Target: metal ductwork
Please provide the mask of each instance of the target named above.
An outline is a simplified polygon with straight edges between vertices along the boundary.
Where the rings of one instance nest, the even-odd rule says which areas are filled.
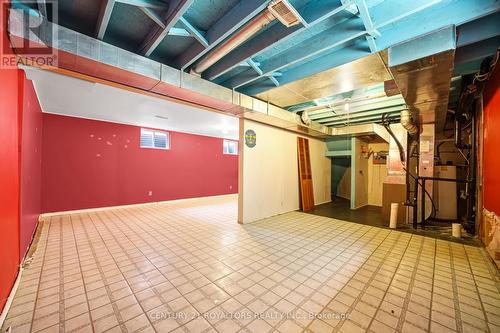
[[[441,130],[444,126],[447,112],[450,86],[453,69],[456,40],[455,26],[448,26],[389,48],[387,59],[383,59],[386,64],[409,109],[401,111],[401,129],[413,136],[413,142],[418,142],[418,160],[416,165],[418,172],[415,176],[422,177],[434,177],[434,157],[435,135],[436,129]],[[430,216],[432,211],[430,201],[433,191],[433,182],[428,180],[425,184],[426,196],[426,217]],[[408,157],[412,157],[412,152],[417,148],[416,144],[406,142],[407,134],[403,133],[399,139],[402,145],[407,149],[406,153]],[[394,165],[388,164],[389,175],[392,171],[406,171],[407,192],[409,187],[408,176],[410,162],[406,161],[405,169],[401,169],[399,162]],[[421,194],[417,200],[419,206],[421,203]],[[401,177],[398,181],[403,184]],[[419,188],[420,194],[423,189]]]
[[[437,129],[441,129],[444,124],[447,112],[450,86],[453,69],[456,40],[455,26],[449,26],[391,47],[388,52],[388,59],[384,59],[391,74],[397,86],[401,92],[409,109],[404,113],[405,117],[414,115],[419,124],[435,124]],[[408,127],[414,132],[413,125]]]
[[[248,23],[240,30],[221,45],[211,52],[191,69],[191,73],[199,75],[233,50],[255,35],[272,22],[277,19],[287,27],[295,25],[301,22],[299,14],[294,9],[286,0],[275,0],[270,3],[267,9],[260,14]]]
[[[42,42],[51,47],[57,52],[58,66],[40,66],[29,61],[29,57],[22,54],[17,54],[18,62],[25,65],[37,67],[98,82],[165,98],[171,98],[178,102],[183,102],[212,111],[219,112],[272,125],[299,133],[321,138],[329,137],[329,128],[312,121],[310,125],[305,125],[300,121],[300,116],[252,97],[245,95],[190,74],[108,44],[102,41],[87,36],[50,22],[44,19],[40,26],[41,36],[29,33],[29,37],[25,37],[24,32],[26,23],[19,11],[10,11],[9,22],[9,28],[10,40],[14,50],[22,48],[25,43],[39,46]]]
[[[389,135],[382,125],[372,123],[370,124],[353,125],[342,127],[334,127],[330,128],[330,134],[333,136],[363,136],[375,134],[377,135],[385,141],[388,142],[391,140]]]

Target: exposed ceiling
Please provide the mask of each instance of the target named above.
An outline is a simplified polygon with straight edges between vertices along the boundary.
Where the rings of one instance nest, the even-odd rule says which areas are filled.
[[[387,80],[391,80],[391,76],[380,57],[378,53],[354,61],[319,73],[269,90],[265,92],[257,94],[256,97],[272,103],[281,107],[287,107],[321,98],[342,93],[347,93],[356,89],[367,87]]]
[[[329,126],[345,126],[344,115],[330,105],[342,97],[345,105],[356,95],[363,95],[364,90],[377,87],[391,79],[380,57],[388,48],[451,25],[456,27],[456,41],[451,104],[455,101],[459,87],[459,76],[477,71],[482,60],[495,52],[500,42],[500,2],[496,0],[404,0],[287,0],[300,18],[299,24],[288,27],[276,19],[245,40],[230,52],[221,54],[220,58],[201,73],[203,78],[243,93],[254,96],[292,111],[312,107],[311,118]],[[57,4],[57,23],[79,32],[184,71],[189,71],[219,51],[228,41],[238,35],[268,8],[271,0],[59,0]],[[379,120],[382,108],[376,108],[380,103],[392,108],[397,96],[386,101],[356,101],[352,109],[363,105],[362,111],[372,113],[358,114],[360,123]],[[317,100],[324,110],[314,109]],[[48,12],[47,17],[54,21],[56,16]],[[321,121],[320,115],[327,116]],[[24,2],[17,0],[14,4]]]
[[[154,128],[237,140],[239,136],[239,124],[237,118],[173,102],[163,99],[140,94],[113,87],[41,70],[26,67],[25,70],[29,79],[33,80],[34,84],[43,112],[84,118],[108,121],[138,126]]]

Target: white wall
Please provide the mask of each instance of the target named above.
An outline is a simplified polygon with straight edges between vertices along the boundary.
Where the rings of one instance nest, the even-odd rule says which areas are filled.
[[[243,224],[275,215],[299,209],[299,190],[297,148],[297,134],[281,129],[248,120],[240,119],[240,146],[239,157],[240,161],[239,174],[239,214],[238,221]],[[329,202],[331,190],[331,161],[325,156],[326,146],[323,141],[309,138],[310,154],[315,204]],[[257,139],[255,148],[250,148],[245,145],[244,132],[249,129],[255,131]]]
[[[340,181],[338,186],[336,195],[340,197],[344,198],[348,200],[351,200],[351,167],[347,167],[349,168],[346,168],[344,173]]]

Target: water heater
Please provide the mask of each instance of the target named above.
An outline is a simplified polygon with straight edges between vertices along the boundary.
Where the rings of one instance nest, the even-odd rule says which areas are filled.
[[[434,189],[434,198],[437,211],[436,214],[436,218],[448,220],[457,220],[457,182],[452,182],[436,181]],[[435,176],[441,178],[456,179],[457,175],[456,166],[435,166]]]

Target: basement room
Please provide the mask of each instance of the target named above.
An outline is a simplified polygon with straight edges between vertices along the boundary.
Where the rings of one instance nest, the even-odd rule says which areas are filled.
[[[491,0],[3,0],[0,5],[0,279],[0,333],[192,332],[428,333],[500,332],[500,88],[500,1]]]

